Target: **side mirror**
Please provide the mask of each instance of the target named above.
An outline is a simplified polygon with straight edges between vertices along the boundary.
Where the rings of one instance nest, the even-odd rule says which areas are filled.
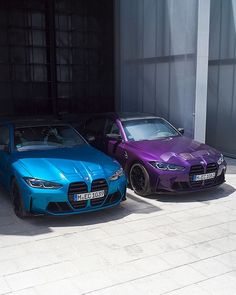
[[[106,134],[106,136],[109,140],[113,140],[118,142],[122,141],[122,138],[120,134],[114,134],[110,133],[112,134]]]
[[[181,133],[183,136],[184,132],[184,128],[178,128],[177,131],[178,129],[179,133]]]
[[[86,138],[89,143],[94,143],[95,141],[95,136],[91,135],[87,135]]]

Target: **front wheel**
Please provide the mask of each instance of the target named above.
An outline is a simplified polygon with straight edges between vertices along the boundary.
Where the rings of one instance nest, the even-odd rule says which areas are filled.
[[[13,206],[15,214],[18,218],[24,218],[28,216],[28,214],[25,210],[23,202],[18,185],[17,186],[16,180],[13,180],[12,184],[11,195],[12,193]]]
[[[139,163],[135,163],[130,169],[129,178],[131,186],[135,193],[141,196],[146,196],[150,194],[150,184],[149,175],[146,169],[143,165]]]

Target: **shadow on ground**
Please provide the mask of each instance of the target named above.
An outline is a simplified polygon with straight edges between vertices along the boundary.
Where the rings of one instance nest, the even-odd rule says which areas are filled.
[[[86,227],[94,228],[104,223],[109,223],[120,220],[127,217],[132,214],[150,214],[162,210],[158,207],[158,203],[154,204],[150,204],[150,199],[165,203],[166,202],[173,203],[190,202],[203,202],[207,203],[215,199],[225,198],[235,192],[235,188],[226,183],[220,187],[201,192],[187,193],[175,195],[153,195],[146,198],[142,198],[138,197],[132,193],[131,194],[127,193],[127,201],[116,207],[95,212],[85,213],[76,215],[64,216],[41,216],[33,217],[23,220],[18,219],[14,214],[11,203],[10,203],[8,194],[1,189],[0,190],[0,235],[8,235],[27,236],[27,237],[53,233],[58,228],[61,232],[65,228],[70,231],[86,230]]]
[[[107,223],[120,220],[134,213],[138,213],[147,214],[161,210],[161,209],[143,200],[127,194],[127,201],[123,202],[119,205],[115,207],[93,212],[84,213],[76,215],[60,216],[34,216],[21,220],[16,217],[13,211],[11,201],[10,203],[8,194],[1,188],[0,191],[0,235],[10,235],[33,236],[54,232],[54,228],[64,227],[71,228],[75,227],[78,231],[78,227],[95,226],[103,223]]]
[[[148,198],[155,199],[158,201],[163,202],[172,202],[176,203],[187,202],[206,202],[217,199],[225,198],[235,192],[236,190],[234,187],[226,183],[222,185],[222,186],[214,188],[210,188],[204,191],[200,192],[182,193],[178,193],[177,195],[173,194],[169,194],[161,195],[158,194],[149,196]]]

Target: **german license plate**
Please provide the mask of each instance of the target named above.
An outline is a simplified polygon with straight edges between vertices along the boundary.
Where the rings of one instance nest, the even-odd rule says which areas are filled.
[[[104,197],[105,193],[105,191],[103,190],[99,191],[93,192],[78,194],[74,194],[73,198],[75,202],[76,201],[80,201],[94,199]]]
[[[215,172],[211,173],[210,173],[198,175],[194,175],[192,179],[194,181],[201,181],[215,178],[216,174]]]

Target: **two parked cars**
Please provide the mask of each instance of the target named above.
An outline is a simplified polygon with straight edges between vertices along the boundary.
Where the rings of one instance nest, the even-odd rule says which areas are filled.
[[[84,137],[95,147],[117,160],[122,166],[128,179],[129,184],[134,191],[139,195],[144,196],[154,193],[167,193],[188,192],[202,190],[222,184],[225,180],[226,163],[222,154],[213,148],[183,136],[184,130],[181,128],[177,129],[164,119],[150,115],[127,113],[109,113],[107,114],[95,115],[87,119],[83,125],[79,128]]]
[[[170,193],[196,191],[222,184],[225,180],[226,163],[222,154],[209,146],[197,142],[183,136],[183,129],[177,129],[165,120],[154,116],[139,114],[124,114],[111,113],[92,116],[86,120],[79,128],[80,134],[70,125],[58,120],[13,120],[5,121],[0,124],[0,183],[10,192],[15,213],[20,218],[33,214],[65,215],[98,210],[118,205],[121,201],[125,200],[127,179],[130,186],[137,194],[144,196],[154,193]]]

